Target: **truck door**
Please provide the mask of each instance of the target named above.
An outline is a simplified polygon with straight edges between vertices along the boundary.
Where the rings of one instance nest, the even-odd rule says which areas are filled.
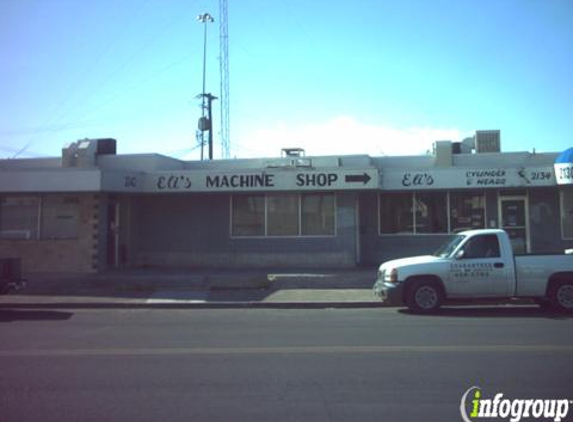
[[[472,237],[467,241],[451,264],[450,271],[449,295],[453,297],[488,297],[509,296],[509,281],[511,270],[510,265],[502,258],[498,236],[494,234],[485,234]]]

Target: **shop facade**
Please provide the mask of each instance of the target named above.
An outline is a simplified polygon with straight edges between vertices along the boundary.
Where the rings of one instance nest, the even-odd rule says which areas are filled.
[[[66,271],[95,272],[117,267],[280,267],[334,267],[373,266],[389,258],[431,253],[451,234],[465,229],[499,227],[508,230],[517,253],[554,252],[573,247],[573,180],[558,172],[555,162],[560,154],[506,153],[456,153],[452,143],[442,143],[433,155],[410,157],[371,157],[366,155],[319,157],[306,157],[301,150],[288,150],[279,158],[199,162],[186,162],[155,154],[117,155],[109,140],[92,140],[63,151],[62,158],[0,161],[0,255],[21,257],[25,271]]]

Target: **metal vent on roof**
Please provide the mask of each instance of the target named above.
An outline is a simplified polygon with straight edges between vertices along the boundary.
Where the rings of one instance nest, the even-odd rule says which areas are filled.
[[[305,155],[305,150],[301,148],[283,148],[281,152],[281,156],[284,157],[289,157],[293,158],[300,157],[304,157]]]

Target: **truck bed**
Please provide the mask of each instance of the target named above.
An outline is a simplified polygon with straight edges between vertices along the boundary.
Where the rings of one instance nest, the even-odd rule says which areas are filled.
[[[562,271],[565,272],[570,272],[573,267],[573,255],[559,254],[532,254],[528,255],[519,255],[515,256],[516,275],[518,280],[516,288],[515,296],[523,297],[540,296],[545,295],[546,281],[551,274]]]

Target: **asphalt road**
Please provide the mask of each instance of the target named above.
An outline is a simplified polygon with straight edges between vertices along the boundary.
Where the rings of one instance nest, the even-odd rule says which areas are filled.
[[[297,421],[461,421],[459,406],[462,396],[471,386],[479,386],[485,399],[502,392],[506,398],[573,398],[573,318],[545,314],[536,308],[448,309],[437,316],[415,316],[392,309],[330,310],[256,310],[0,310],[0,421],[75,421]],[[573,420],[573,403],[567,420]]]

